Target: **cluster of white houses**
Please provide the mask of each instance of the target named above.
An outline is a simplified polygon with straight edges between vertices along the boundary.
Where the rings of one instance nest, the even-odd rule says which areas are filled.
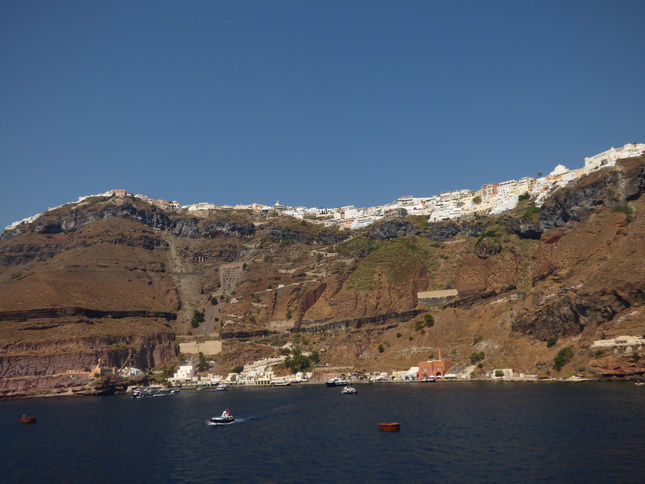
[[[208,386],[224,383],[229,385],[246,386],[255,386],[278,385],[288,384],[294,382],[304,382],[309,380],[312,376],[312,372],[299,372],[288,379],[283,378],[276,375],[273,369],[274,366],[284,363],[286,357],[282,356],[262,359],[244,366],[243,370],[239,373],[230,373],[225,377],[213,374],[208,374],[204,376],[197,375],[193,364],[182,365],[168,381],[174,385],[181,385],[185,384],[199,386],[207,385]]]
[[[427,216],[430,223],[478,214],[483,215],[495,215],[514,208],[518,202],[518,196],[529,194],[538,206],[556,189],[566,185],[586,174],[615,165],[618,160],[639,156],[645,153],[645,143],[625,144],[622,148],[613,148],[597,155],[586,158],[584,167],[571,170],[560,164],[548,175],[535,178],[529,177],[484,185],[478,190],[461,190],[441,193],[430,197],[403,196],[386,205],[363,208],[348,206],[333,208],[321,208],[291,207],[282,205],[278,202],[272,206],[254,203],[246,205],[217,205],[210,203],[199,203],[190,205],[151,199],[144,195],[131,195],[150,202],[164,209],[185,211],[197,214],[215,210],[249,210],[265,214],[274,213],[314,221],[343,229],[359,229],[385,218],[409,215]],[[130,196],[125,190],[112,190],[100,195],[107,196]],[[41,214],[10,224],[6,229],[11,229],[22,223],[34,221]],[[89,197],[80,197],[79,202]]]

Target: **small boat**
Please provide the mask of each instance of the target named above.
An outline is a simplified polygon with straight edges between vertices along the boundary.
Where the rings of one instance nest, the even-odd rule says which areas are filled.
[[[291,382],[286,380],[275,380],[271,381],[271,383],[272,386],[290,386],[291,384]]]
[[[348,386],[352,384],[347,380],[344,380],[337,377],[333,378],[332,378],[326,382],[326,386],[329,387]]]
[[[400,424],[397,422],[389,422],[387,423],[380,423],[379,426],[379,430],[381,431],[398,432],[400,429]]]
[[[645,385],[645,382],[636,382],[635,385],[637,386],[641,386]]]
[[[341,394],[353,395],[357,394],[357,390],[354,387],[350,386],[346,386],[342,389]]]
[[[28,417],[27,415],[23,414],[20,421],[22,424],[35,423],[36,423],[37,419],[36,417]]]
[[[225,383],[219,383],[216,387],[216,391],[225,391],[228,389],[228,385]]]
[[[223,425],[233,423],[234,421],[234,417],[228,410],[224,410],[221,415],[221,416],[211,418],[210,421],[211,424],[219,425]]]

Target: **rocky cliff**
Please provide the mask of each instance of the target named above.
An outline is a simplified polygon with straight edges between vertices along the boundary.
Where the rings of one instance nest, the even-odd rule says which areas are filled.
[[[600,355],[588,349],[594,340],[621,334],[644,335],[645,272],[644,159],[634,159],[584,178],[554,193],[540,209],[526,199],[513,211],[499,216],[428,224],[424,218],[389,219],[358,231],[339,231],[311,221],[233,211],[212,211],[193,214],[164,209],[131,197],[94,197],[47,212],[30,224],[21,225],[0,236],[0,386],[18,388],[17,379],[49,377],[96,366],[100,358],[104,365],[151,368],[178,361],[177,337],[224,338],[224,351],[216,357],[216,370],[223,373],[248,358],[277,355],[286,342],[322,352],[323,364],[351,366],[362,369],[405,369],[441,352],[458,368],[468,366],[473,353],[484,353],[479,372],[505,367],[532,374],[638,375],[638,370],[603,372],[606,368],[635,368],[632,354]],[[456,289],[459,297],[441,306],[420,305],[417,292]],[[555,355],[570,346],[574,354],[560,370],[552,368]]]

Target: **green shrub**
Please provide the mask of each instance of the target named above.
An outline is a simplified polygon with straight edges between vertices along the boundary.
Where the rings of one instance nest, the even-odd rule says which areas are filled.
[[[482,337],[478,335],[479,336],[475,336],[475,337],[472,344],[473,346],[475,345],[483,339],[483,337]]]
[[[380,344],[379,343],[378,348],[379,353],[383,353],[384,352],[384,348],[382,344]]]
[[[541,207],[539,207],[534,204],[531,204],[524,212],[523,217],[527,219],[533,219],[535,216],[541,212]]]
[[[630,207],[626,204],[622,204],[620,205],[614,206],[611,211],[614,213],[620,212],[625,214],[626,216],[626,222],[629,223],[632,221],[633,217],[633,213],[631,207]]]
[[[559,371],[571,360],[574,354],[572,347],[567,347],[560,350],[554,359],[554,363],[553,368]]]
[[[205,314],[202,310],[202,312],[195,310],[191,321],[191,325],[193,328],[197,328],[201,323],[205,321]]]
[[[471,364],[474,364],[484,359],[485,359],[485,353],[483,352],[473,352],[470,357]]]
[[[399,332],[397,332],[396,335],[397,338],[401,338],[402,336],[403,335]]]
[[[427,327],[433,327],[435,322],[434,317],[430,314],[425,314],[424,316],[424,320]]]
[[[553,337],[551,338],[549,338],[546,343],[548,348],[552,347],[553,346],[557,343],[558,339],[559,338]]]
[[[503,371],[498,369],[499,370],[495,370],[495,377],[502,377],[504,376],[504,372]]]

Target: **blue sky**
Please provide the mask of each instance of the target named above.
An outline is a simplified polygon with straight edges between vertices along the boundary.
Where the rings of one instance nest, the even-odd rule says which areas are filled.
[[[186,204],[206,201],[218,204],[257,203],[303,206],[379,205],[404,195],[424,196],[549,172],[558,164],[580,168],[585,157],[632,142],[645,142],[645,4],[642,0],[438,1],[116,1],[0,1],[0,227],[82,196],[117,188]]]

